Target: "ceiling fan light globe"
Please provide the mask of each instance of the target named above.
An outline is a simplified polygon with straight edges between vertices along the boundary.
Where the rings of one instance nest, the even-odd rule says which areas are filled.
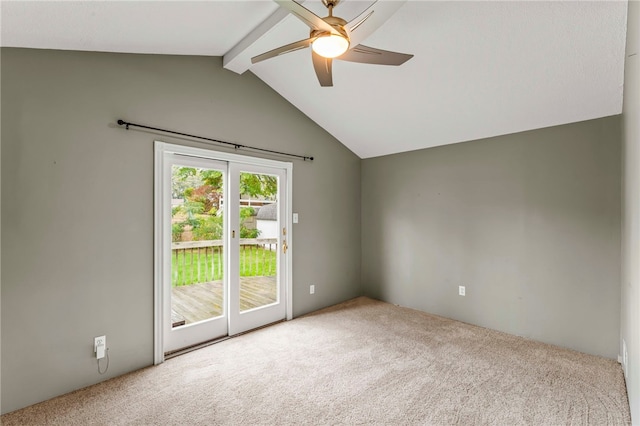
[[[349,46],[349,41],[345,37],[333,34],[330,35],[322,36],[316,39],[312,44],[312,48],[315,53],[326,58],[334,58],[340,56],[348,50]]]

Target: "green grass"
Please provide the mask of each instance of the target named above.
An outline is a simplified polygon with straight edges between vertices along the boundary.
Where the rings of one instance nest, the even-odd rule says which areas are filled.
[[[216,247],[215,251],[210,250],[200,249],[199,253],[197,249],[176,250],[172,254],[172,287],[212,281],[222,280],[224,264],[221,247]],[[271,276],[276,274],[277,251],[266,250],[258,246],[241,246],[240,253],[240,276]]]

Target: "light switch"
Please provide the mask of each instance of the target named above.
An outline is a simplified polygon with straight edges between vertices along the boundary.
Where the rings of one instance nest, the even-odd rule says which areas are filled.
[[[298,218],[298,213],[293,213],[293,223],[298,223],[299,217]]]

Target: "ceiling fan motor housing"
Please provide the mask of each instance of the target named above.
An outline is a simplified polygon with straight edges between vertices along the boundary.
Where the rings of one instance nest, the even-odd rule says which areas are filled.
[[[349,41],[349,35],[345,27],[348,22],[339,17],[332,16],[328,16],[321,19],[325,20],[324,21],[330,25],[344,37]],[[329,33],[325,31],[321,30],[314,30],[316,29],[310,31],[310,37],[314,38],[319,37],[326,35],[329,35]]]

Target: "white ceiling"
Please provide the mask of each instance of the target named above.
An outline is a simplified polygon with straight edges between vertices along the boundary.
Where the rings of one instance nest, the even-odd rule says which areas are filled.
[[[320,88],[314,73],[308,48],[250,66],[253,73],[362,158],[372,157],[614,115],[621,113],[627,2],[623,1],[469,1],[400,1],[386,6],[398,10],[362,43],[374,47],[416,55],[400,68],[333,61],[333,88]],[[270,1],[121,1],[43,2],[1,1],[1,46],[120,52],[224,56],[225,67],[238,72],[250,67],[249,57],[308,36],[308,28]],[[349,21],[370,5],[371,1],[344,0],[333,12]],[[323,16],[323,7],[318,1],[306,1],[305,6]]]

